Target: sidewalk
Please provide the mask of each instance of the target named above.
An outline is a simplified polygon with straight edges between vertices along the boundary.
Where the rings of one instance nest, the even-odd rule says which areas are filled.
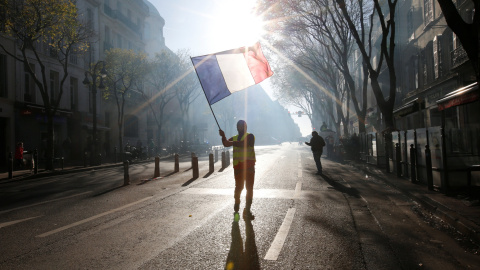
[[[350,161],[346,161],[345,163],[363,171],[367,174],[376,176],[390,186],[395,188],[419,204],[428,211],[450,225],[454,228],[473,241],[476,245],[480,246],[480,205],[478,197],[474,198],[459,195],[453,196],[448,196],[436,191],[429,191],[426,185],[411,183],[409,179],[399,177],[392,173],[387,173],[384,168],[379,168],[373,165]]]
[[[12,175],[12,179],[7,178],[9,176],[8,172],[0,172],[0,183],[10,182],[24,180],[29,179],[33,179],[58,175],[87,171],[99,169],[115,167],[119,166],[123,166],[123,163],[119,162],[117,163],[104,163],[100,165],[96,166],[88,166],[84,167],[83,165],[73,164],[66,164],[63,169],[58,165],[56,165],[55,170],[52,171],[39,168],[37,174],[34,174],[33,171],[27,170],[19,170],[13,171]],[[152,162],[152,160],[148,160],[144,162]]]
[[[110,162],[105,162],[100,165],[96,166],[91,166],[87,165],[86,168],[81,161],[76,161],[78,162],[66,163],[64,166],[63,171],[59,164],[55,164],[55,171],[50,171],[39,168],[37,174],[34,174],[33,171],[27,170],[21,170],[13,171],[12,175],[12,179],[8,179],[8,172],[0,172],[0,183],[4,183],[24,180],[29,179],[33,179],[65,174],[81,172],[122,166],[123,168],[123,162],[120,161],[116,163]],[[137,160],[132,164],[150,163],[154,164],[156,158],[152,157],[150,159],[144,160]],[[159,161],[171,160],[173,161],[174,157],[172,156],[162,156]],[[185,154],[180,156],[189,156]]]

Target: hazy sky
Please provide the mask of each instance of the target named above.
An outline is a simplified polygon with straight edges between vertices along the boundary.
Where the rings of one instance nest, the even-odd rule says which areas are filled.
[[[189,49],[191,56],[195,56],[213,53],[252,44],[259,40],[262,44],[261,38],[262,32],[262,19],[253,15],[256,0],[150,0],[165,20],[164,35],[167,47],[174,51],[181,49]],[[311,133],[311,126],[307,116],[299,118],[293,115],[293,119],[299,124],[301,131],[304,136]],[[269,79],[267,79],[260,84],[270,96],[274,100]],[[292,111],[299,109],[289,108]],[[275,68],[273,65],[272,69],[275,73]],[[268,53],[265,57],[269,58]]]

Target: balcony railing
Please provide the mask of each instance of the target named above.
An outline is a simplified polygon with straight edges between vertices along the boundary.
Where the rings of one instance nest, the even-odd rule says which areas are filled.
[[[451,50],[451,54],[452,68],[455,68],[468,61],[469,60],[465,50],[464,51],[463,47],[460,47],[456,49],[452,51]]]

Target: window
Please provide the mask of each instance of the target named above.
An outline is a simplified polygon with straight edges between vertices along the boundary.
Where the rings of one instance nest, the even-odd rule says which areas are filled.
[[[70,100],[71,110],[73,111],[77,111],[78,109],[78,80],[77,78],[71,77],[70,80]]]
[[[7,59],[6,55],[0,54],[0,97],[8,97],[8,93],[7,74]]]
[[[441,35],[439,35],[434,37],[433,42],[433,50],[434,78],[437,79],[441,76],[442,76],[442,56]]]
[[[108,26],[105,26],[105,40],[104,49],[105,51],[111,49],[112,47],[111,42],[112,44],[111,39],[111,35],[110,30]]]
[[[424,16],[425,24],[427,24],[433,21],[434,17],[434,5],[433,1],[435,0],[424,0]]]
[[[138,119],[136,116],[132,115],[126,115],[125,117],[125,121],[124,136],[129,137],[138,137]]]
[[[78,56],[75,49],[69,52],[69,60],[71,64],[76,64],[74,65],[78,64]]]
[[[53,104],[58,97],[59,93],[59,73],[55,71],[50,71],[50,99]]]
[[[92,9],[88,8],[87,9],[87,27],[92,30],[93,28],[94,30],[94,20],[93,13]]]
[[[122,38],[120,34],[117,34],[117,46],[118,48],[122,48]]]
[[[35,84],[34,78],[28,71],[28,69],[26,65],[24,67],[24,71],[25,77],[24,75],[25,82],[24,97],[24,101],[27,102],[31,102],[35,103],[36,101],[35,90],[36,85]],[[35,66],[34,64],[30,64],[30,68],[35,74]]]
[[[410,41],[414,39],[413,19],[413,7],[412,7],[407,14],[407,32],[408,40]]]
[[[419,57],[418,55],[414,57],[414,63],[413,68],[414,78],[413,83],[414,81],[414,89],[418,89],[419,87]]]

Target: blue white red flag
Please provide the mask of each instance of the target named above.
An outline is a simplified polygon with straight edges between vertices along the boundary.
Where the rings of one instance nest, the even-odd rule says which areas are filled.
[[[191,58],[203,89],[210,105],[211,105],[237,91],[243,90],[248,87],[259,83],[269,77],[273,75],[271,68],[261,49],[260,43],[259,42],[249,47],[242,47],[235,49]]]

